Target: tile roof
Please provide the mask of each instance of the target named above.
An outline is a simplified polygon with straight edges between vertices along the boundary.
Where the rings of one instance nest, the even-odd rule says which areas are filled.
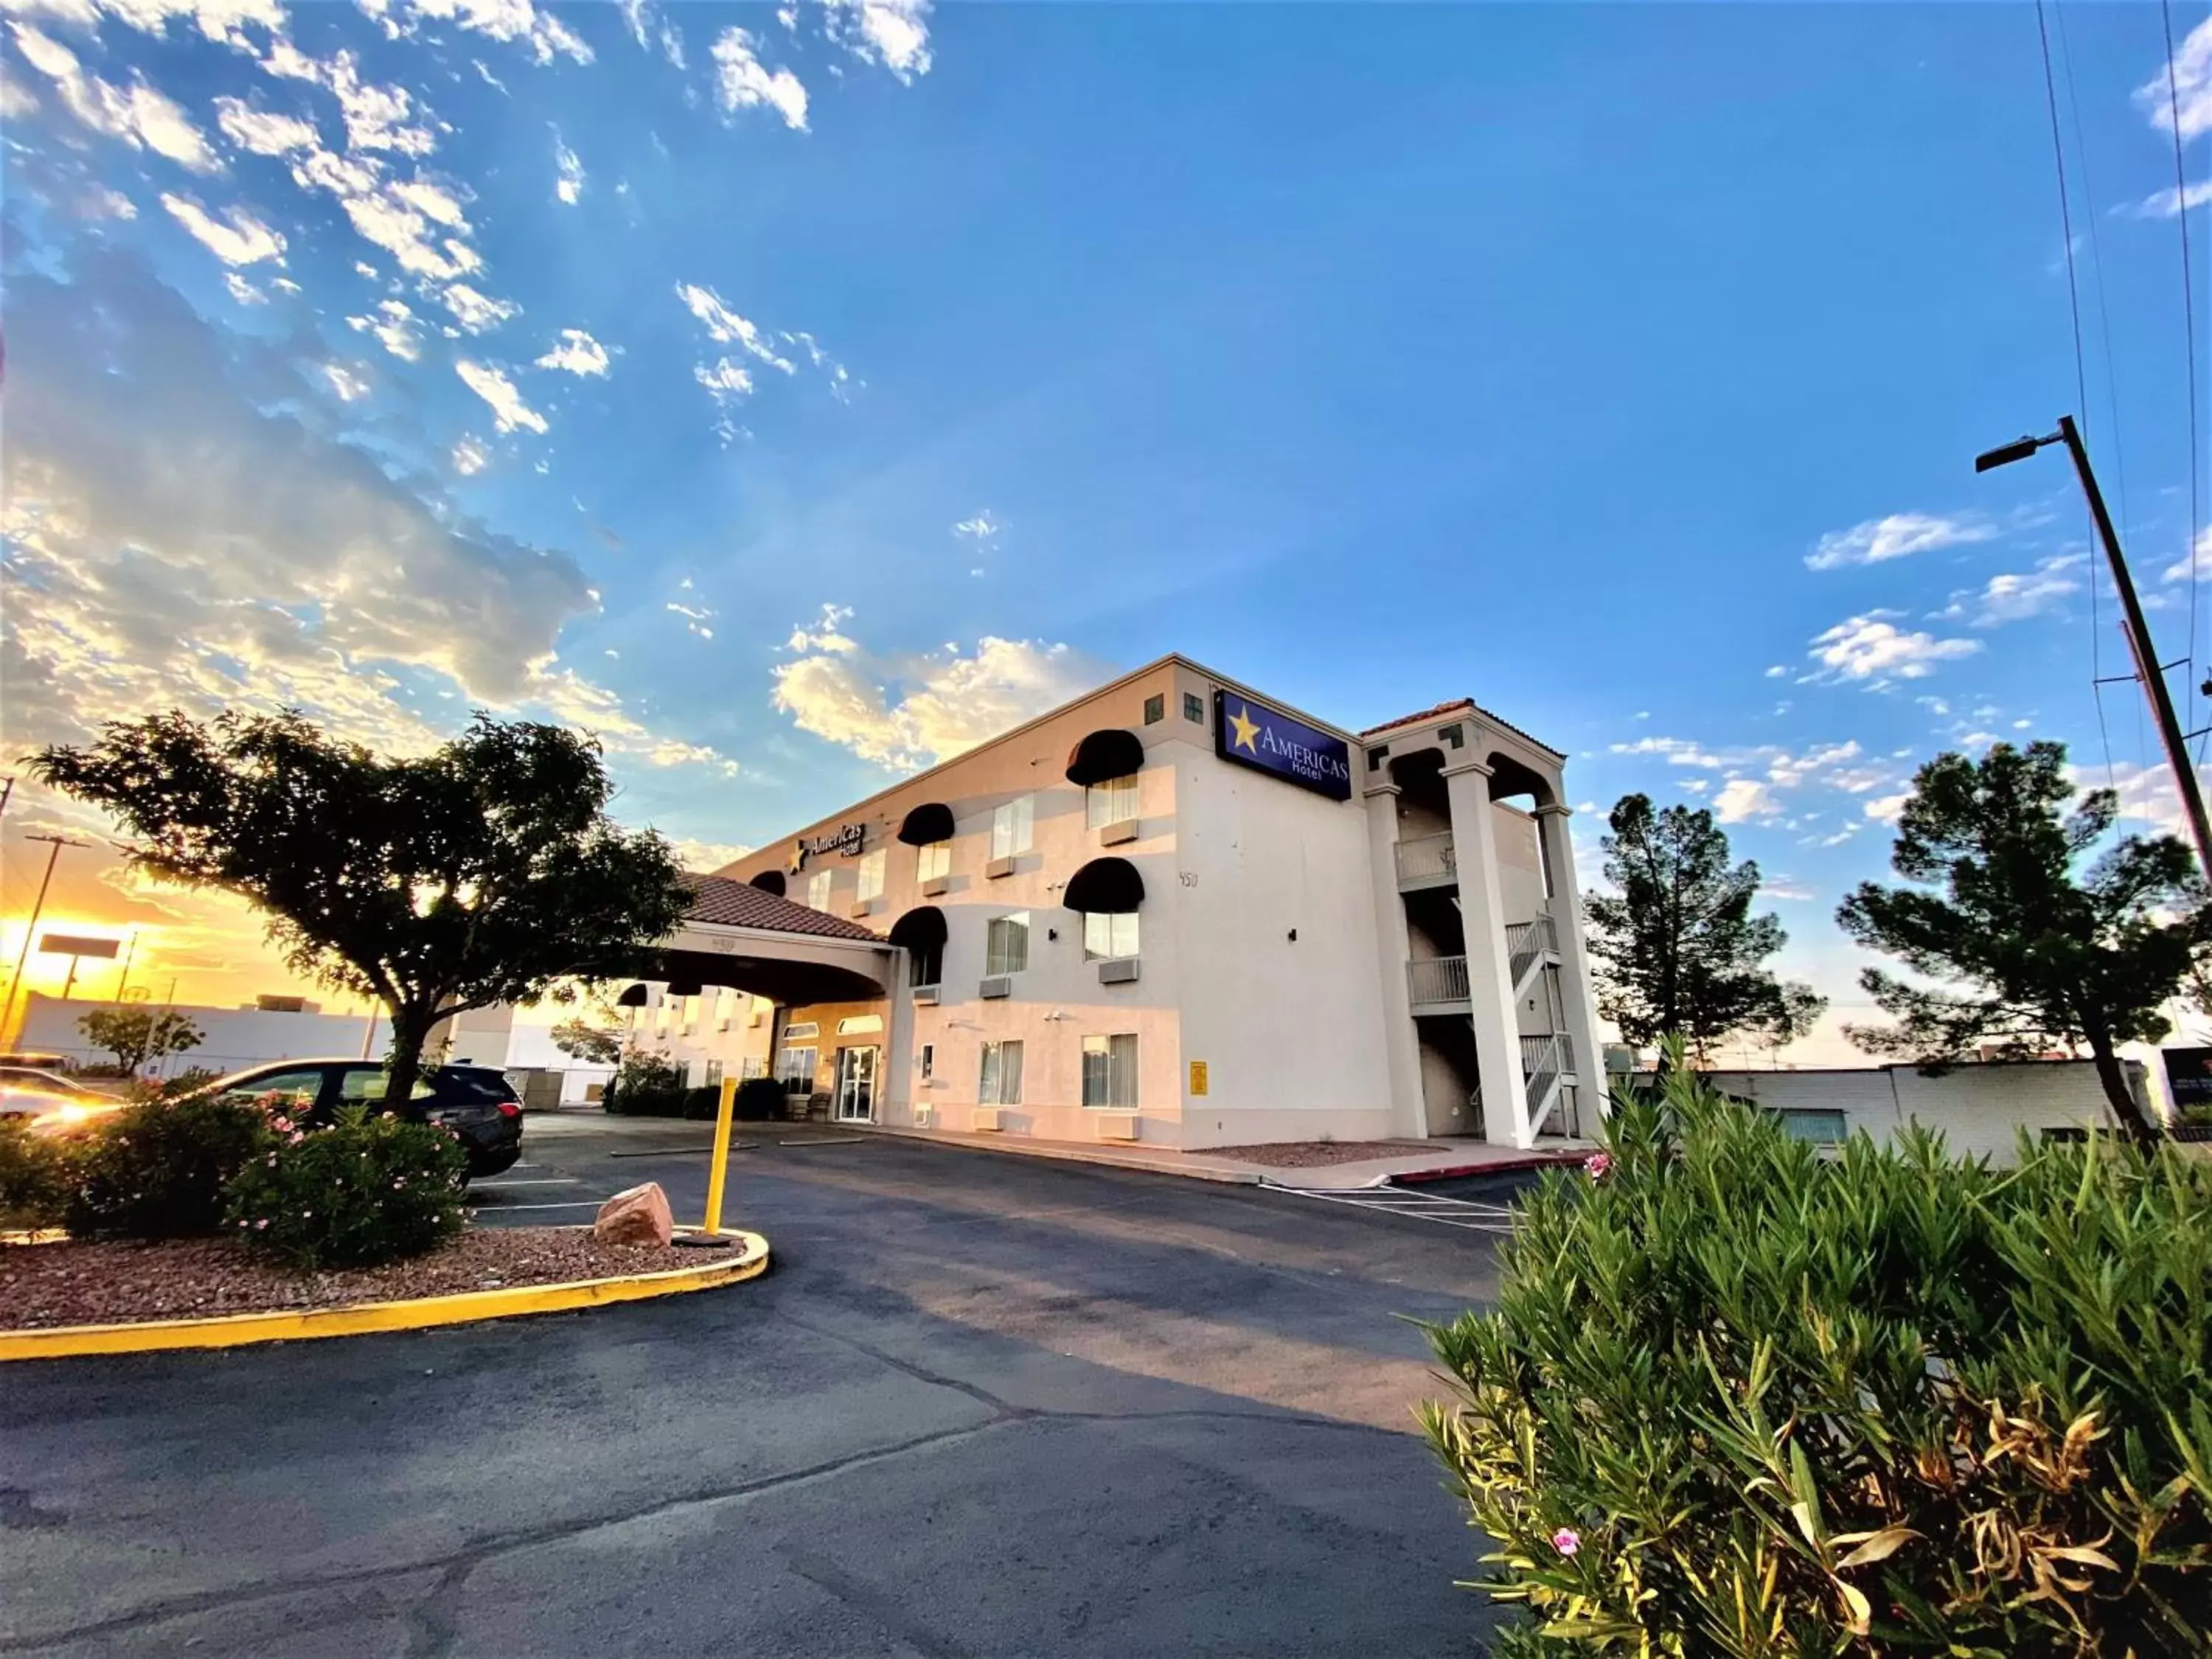
[[[1519,738],[1547,753],[1565,757],[1563,753],[1469,699],[1462,698],[1447,702],[1366,730],[1359,733],[1363,741],[1389,731],[1460,711],[1469,711],[1502,730]]]
[[[1364,738],[1395,727],[1440,716],[1448,713],[1474,708],[1471,700],[1462,698],[1442,703],[1364,730],[1359,734]]]
[[[801,906],[743,882],[714,876],[693,874],[686,877],[696,896],[686,916],[690,921],[882,944],[884,938],[855,923]]]

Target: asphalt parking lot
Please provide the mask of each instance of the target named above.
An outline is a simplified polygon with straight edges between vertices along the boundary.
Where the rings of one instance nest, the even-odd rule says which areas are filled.
[[[1413,1427],[1409,1407],[1434,1389],[1415,1319],[1449,1316],[1490,1291],[1492,1237],[1261,1191],[952,1150],[817,1127],[752,1131],[732,1162],[729,1219],[772,1237],[777,1268],[750,1286],[505,1324],[240,1351],[10,1365],[0,1377],[0,1652],[77,1656],[825,1655],[1474,1654],[1492,1619],[1483,1598],[1453,1584],[1474,1572],[1477,1548]],[[477,1194],[485,1224],[577,1221],[619,1186],[659,1179],[686,1220],[703,1202],[707,1126],[533,1118],[523,1164]]]

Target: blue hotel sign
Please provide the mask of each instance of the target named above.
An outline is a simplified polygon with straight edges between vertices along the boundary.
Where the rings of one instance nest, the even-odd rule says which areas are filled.
[[[1339,801],[1349,799],[1353,784],[1349,749],[1345,741],[1235,693],[1217,690],[1214,694],[1215,748],[1218,757],[1266,773]]]

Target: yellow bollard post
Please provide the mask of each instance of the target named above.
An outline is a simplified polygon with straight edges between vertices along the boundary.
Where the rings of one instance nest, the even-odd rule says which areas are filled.
[[[734,1100],[739,1079],[726,1076],[722,1081],[708,1192],[703,1232],[709,1238],[720,1237],[726,1182],[726,1164],[730,1151]]]

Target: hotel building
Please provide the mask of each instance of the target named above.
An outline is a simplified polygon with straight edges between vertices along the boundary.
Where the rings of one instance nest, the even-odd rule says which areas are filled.
[[[1468,701],[1447,703],[1355,735],[1178,656],[1168,656],[701,878],[699,903],[665,949],[663,982],[627,994],[677,1057],[712,1054],[722,1067],[775,1075],[840,1120],[1073,1140],[1130,1140],[1188,1149],[1269,1141],[1468,1136],[1522,1147],[1587,1130],[1602,1102],[1603,1079],[1559,753]]]

